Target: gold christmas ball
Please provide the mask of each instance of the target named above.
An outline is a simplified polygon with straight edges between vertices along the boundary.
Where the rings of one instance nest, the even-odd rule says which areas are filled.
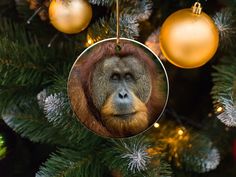
[[[84,30],[89,24],[91,20],[92,16],[92,10],[91,6],[88,2],[87,0],[52,0],[49,7],[49,17],[52,24],[56,29],[64,33],[71,34],[79,33],[80,32]]]
[[[219,43],[219,33],[217,28],[213,20],[205,13],[201,11],[201,7],[200,3],[195,3],[191,10],[191,8],[180,10],[174,13],[167,18],[163,25],[161,29],[160,36],[160,43],[161,49],[165,57],[173,64],[179,67],[184,68],[194,68],[202,66],[206,63],[213,57],[217,50]]]

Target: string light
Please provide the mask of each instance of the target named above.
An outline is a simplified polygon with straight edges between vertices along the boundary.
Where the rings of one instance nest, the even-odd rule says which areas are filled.
[[[225,127],[225,131],[229,131],[230,130],[229,127]]]
[[[88,47],[92,45],[93,43],[94,45],[95,40],[94,39],[89,36],[91,35],[87,35],[87,39],[86,46]]]
[[[209,112],[208,117],[212,117],[213,115],[214,114],[210,113]]]
[[[223,111],[223,107],[219,106],[221,107],[219,107],[216,109],[217,113],[221,113]]]
[[[161,127],[160,126],[160,124],[158,123],[154,123],[154,127],[157,128]]]
[[[90,46],[93,42],[91,39],[88,39],[88,43]]]
[[[184,133],[185,132],[181,129],[180,130],[179,128],[178,133],[181,137]]]

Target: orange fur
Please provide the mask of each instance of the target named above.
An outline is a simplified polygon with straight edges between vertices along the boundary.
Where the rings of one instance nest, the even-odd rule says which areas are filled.
[[[111,136],[110,132],[99,122],[96,119],[92,113],[89,108],[88,102],[86,98],[85,93],[82,86],[81,82],[78,79],[79,72],[75,70],[71,73],[71,77],[68,83],[69,98],[70,98],[72,108],[74,111],[77,117],[79,117],[80,120],[85,126],[91,128],[89,129],[97,133],[98,132],[102,135],[107,136]],[[82,116],[82,115],[86,115],[87,116]]]

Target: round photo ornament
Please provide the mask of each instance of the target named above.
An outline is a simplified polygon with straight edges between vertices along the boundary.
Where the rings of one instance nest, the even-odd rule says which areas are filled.
[[[167,74],[163,65],[158,57],[149,49],[144,45],[134,40],[124,38],[120,38],[119,19],[119,0],[116,0],[117,34],[116,38],[112,38],[101,41],[87,48],[76,60],[71,70],[68,81],[68,94],[72,109],[79,120],[90,130],[100,136],[114,138],[124,138],[134,136],[145,131],[153,125],[159,118],[163,112],[167,103],[169,92],[169,86]]]
[[[120,138],[130,137],[145,131],[157,121],[163,112],[167,103],[169,90],[168,78],[164,67],[159,58],[149,49],[144,45],[136,41],[124,38],[120,38],[118,47],[116,38],[111,38],[98,42],[87,49],[78,57],[73,66],[70,73],[68,83],[68,93],[72,108],[79,120],[90,130],[103,137]]]

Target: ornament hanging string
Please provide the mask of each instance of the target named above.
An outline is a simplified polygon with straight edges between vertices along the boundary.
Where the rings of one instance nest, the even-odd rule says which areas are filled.
[[[116,19],[117,25],[116,23],[117,27],[117,44],[119,44],[120,36],[120,27],[119,22],[120,18],[119,5],[119,0],[116,0]]]
[[[116,41],[117,45],[117,49],[120,50],[119,41],[120,43],[120,13],[119,4],[119,0],[116,0],[116,20],[117,24],[116,22],[117,28],[117,32],[116,36],[117,40]]]

